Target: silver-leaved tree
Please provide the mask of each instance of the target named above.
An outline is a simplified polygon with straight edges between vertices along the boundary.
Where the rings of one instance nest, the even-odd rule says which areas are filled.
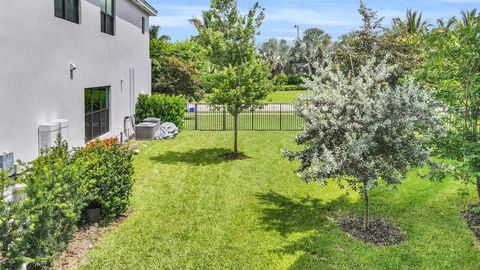
[[[343,188],[348,184],[353,190],[361,192],[364,202],[364,229],[369,231],[369,192],[382,181],[391,184],[398,184],[409,168],[419,165],[429,157],[429,149],[426,142],[432,134],[441,130],[441,122],[438,103],[433,98],[410,79],[393,88],[387,82],[394,67],[386,65],[386,61],[377,61],[371,60],[363,66],[355,77],[350,77],[335,69],[333,64],[329,64],[307,83],[310,93],[301,97],[295,104],[297,112],[306,122],[304,131],[296,137],[296,143],[305,146],[303,150],[296,152],[284,151],[285,156],[291,160],[301,160],[301,165],[297,171],[303,180],[309,182],[315,181],[322,184],[334,181]]]

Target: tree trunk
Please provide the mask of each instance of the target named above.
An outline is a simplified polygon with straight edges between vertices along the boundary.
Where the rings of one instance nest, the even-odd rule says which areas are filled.
[[[363,190],[364,209],[364,230],[367,231],[370,229],[370,225],[369,220],[370,222],[369,204],[368,190],[369,189],[365,188]]]
[[[480,177],[477,177],[476,182],[477,191],[479,203],[480,203]]]
[[[234,155],[237,156],[238,154],[238,115],[234,115]]]

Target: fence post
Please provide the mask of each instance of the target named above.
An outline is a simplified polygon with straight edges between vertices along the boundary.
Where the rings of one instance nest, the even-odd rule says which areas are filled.
[[[280,104],[280,131],[282,131],[282,104]]]
[[[251,119],[252,117],[251,126],[251,130],[254,131],[254,110],[255,109],[251,108]]]
[[[195,104],[195,130],[198,130],[198,104]]]
[[[224,105],[223,107],[223,129],[225,132],[226,128],[226,109]]]

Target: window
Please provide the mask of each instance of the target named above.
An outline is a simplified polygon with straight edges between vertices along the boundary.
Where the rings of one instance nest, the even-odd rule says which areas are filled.
[[[142,34],[145,34],[145,30],[146,24],[145,17],[142,17]]]
[[[109,87],[97,87],[95,88],[91,88],[85,89],[84,97],[85,101],[85,137],[87,141],[89,141],[99,137],[109,132]]]
[[[101,32],[106,33],[112,35],[114,35],[114,0],[100,0],[101,14]]]
[[[79,0],[55,0],[54,3],[54,13],[56,17],[64,19],[78,24],[79,22]]]

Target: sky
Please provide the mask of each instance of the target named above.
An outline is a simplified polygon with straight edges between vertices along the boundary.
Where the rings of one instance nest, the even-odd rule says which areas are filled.
[[[318,27],[329,33],[334,39],[346,33],[359,27],[361,19],[357,11],[359,4],[359,0],[258,0],[265,9],[266,17],[257,41],[262,42],[273,37],[294,40],[297,34],[294,25],[300,25],[301,31],[311,27]],[[462,9],[469,10],[475,8],[480,8],[480,0],[365,0],[367,6],[376,10],[380,16],[384,17],[384,25],[389,26],[393,17],[404,17],[406,10],[411,9],[423,12],[423,18],[427,19],[433,24],[437,18],[449,18],[453,16],[457,16]],[[150,4],[158,10],[158,16],[151,18],[151,24],[161,25],[161,34],[169,35],[173,41],[179,41],[187,39],[197,33],[188,20],[194,17],[200,17],[201,11],[209,8],[210,0],[148,0]],[[257,0],[238,0],[239,8],[245,13]]]

